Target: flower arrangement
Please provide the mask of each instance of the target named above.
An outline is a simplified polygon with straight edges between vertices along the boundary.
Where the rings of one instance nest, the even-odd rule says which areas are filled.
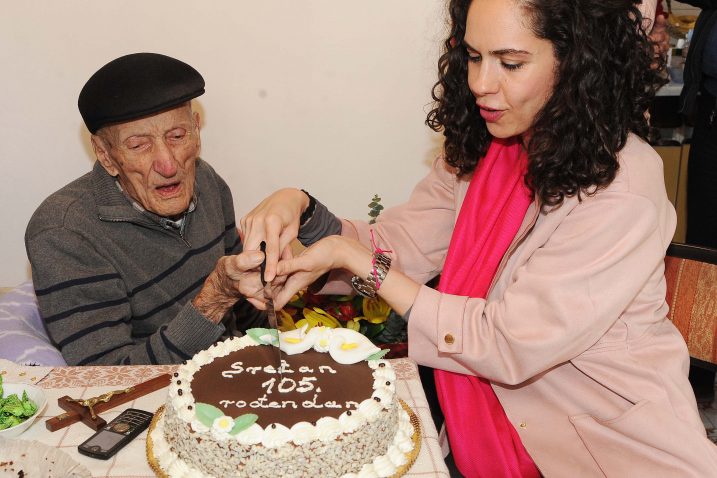
[[[386,357],[391,358],[406,355],[407,328],[404,319],[394,312],[382,298],[371,299],[357,295],[318,295],[305,291],[301,291],[278,313],[279,329],[284,332],[308,325],[310,329],[315,326],[324,326],[332,328],[347,328],[357,331],[365,336],[380,347],[392,349]]]
[[[356,295],[318,295],[302,290],[278,313],[279,329],[284,332],[308,325],[309,327],[322,326],[333,328],[348,328],[363,334],[379,347],[391,349],[386,358],[403,357],[407,355],[407,325],[401,316],[394,312],[384,300],[379,297],[372,299]],[[369,205],[369,223],[373,224],[384,207],[380,204],[381,198],[375,194]]]

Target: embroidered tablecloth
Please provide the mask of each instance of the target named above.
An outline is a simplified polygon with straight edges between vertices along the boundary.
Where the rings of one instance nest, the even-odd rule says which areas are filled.
[[[88,398],[143,382],[162,373],[172,373],[177,366],[109,366],[57,367],[49,371],[31,367],[22,367],[4,361],[0,366],[0,370],[7,378],[14,377],[30,378],[45,390],[48,396],[48,406],[34,424],[18,438],[26,440],[36,440],[62,450],[91,470],[95,477],[131,478],[150,477],[154,475],[146,460],[145,449],[146,431],[108,461],[89,458],[78,453],[77,446],[95,432],[80,422],[52,433],[45,428],[45,420],[63,412],[57,404],[57,398],[66,395],[75,398]],[[411,469],[403,476],[410,477],[449,477],[441,452],[437,435],[420,381],[416,365],[408,358],[390,360],[397,373],[397,393],[420,418],[422,429],[422,443],[419,455]],[[153,412],[166,401],[166,388],[144,396],[103,413],[102,417],[109,422],[121,411],[127,408],[137,408]]]

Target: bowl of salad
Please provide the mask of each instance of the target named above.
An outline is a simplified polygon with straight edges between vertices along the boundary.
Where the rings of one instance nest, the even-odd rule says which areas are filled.
[[[0,375],[0,436],[10,438],[18,436],[28,429],[40,414],[46,405],[47,401],[44,391],[38,386],[28,384],[4,383]]]

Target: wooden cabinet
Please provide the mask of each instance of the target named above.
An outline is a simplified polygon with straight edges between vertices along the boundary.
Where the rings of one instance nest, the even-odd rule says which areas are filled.
[[[675,207],[677,214],[677,224],[673,242],[685,243],[686,232],[687,210],[687,168],[690,144],[685,144],[680,146],[654,146],[654,148],[662,158],[663,162],[665,183],[667,194],[669,199]]]

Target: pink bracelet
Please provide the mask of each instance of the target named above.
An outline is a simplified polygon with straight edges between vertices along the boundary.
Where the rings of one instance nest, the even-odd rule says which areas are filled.
[[[391,264],[391,258],[384,254],[392,251],[378,248],[375,241],[373,230],[370,230],[371,236],[371,241],[374,248],[372,259],[372,268],[366,279],[356,276],[352,277],[351,282],[354,289],[362,296],[371,298],[375,298],[383,280],[385,279]]]
[[[372,260],[372,269],[373,275],[375,282],[375,287],[377,292],[380,288],[379,276],[376,265],[377,259],[377,255],[382,255],[385,253],[392,253],[392,250],[384,250],[380,248],[376,245],[373,229],[370,229],[371,242],[374,249]],[[390,268],[390,258],[389,258],[388,267],[387,265],[386,274],[389,266]]]

